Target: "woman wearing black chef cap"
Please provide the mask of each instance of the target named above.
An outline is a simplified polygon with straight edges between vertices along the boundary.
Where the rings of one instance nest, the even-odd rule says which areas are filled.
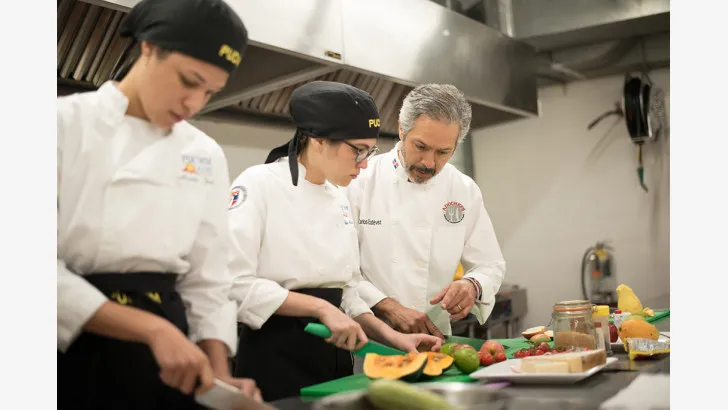
[[[215,377],[234,385],[260,401],[260,394],[252,380],[232,379],[227,360],[236,350],[235,304],[227,298],[231,283],[226,268],[228,250],[226,204],[229,186],[227,163],[219,145],[184,120],[198,112],[224,85],[239,64],[248,38],[243,22],[223,0],[143,0],[132,9],[121,26],[121,34],[139,41],[141,55],[118,82],[107,81],[96,91],[58,98],[58,286],[57,305],[58,347],[58,409],[198,409],[192,394],[212,388]]]
[[[236,376],[254,378],[267,401],[298,395],[301,388],[353,374],[353,363],[350,351],[362,347],[367,341],[367,335],[406,351],[416,351],[418,347],[439,349],[440,341],[436,336],[420,334],[403,334],[395,331],[373,315],[354,287],[360,277],[357,235],[347,197],[338,186],[347,186],[367,164],[367,160],[375,153],[380,121],[376,107],[371,97],[357,88],[340,83],[315,81],[297,88],[291,95],[290,111],[298,131],[290,142],[272,151],[265,164],[248,168],[234,181],[231,195],[229,217],[231,244],[229,268],[234,280],[231,296],[239,303],[238,320],[243,323],[235,368]],[[332,336],[327,341],[304,332],[305,324],[319,320],[331,330]]]

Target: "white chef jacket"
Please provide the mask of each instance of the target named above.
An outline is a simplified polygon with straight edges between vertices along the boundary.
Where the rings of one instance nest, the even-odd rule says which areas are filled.
[[[232,184],[229,217],[231,249],[228,267],[234,279],[231,296],[239,304],[238,321],[258,330],[283,303],[290,291],[299,288],[343,288],[342,308],[351,318],[371,311],[358,294],[355,283],[359,274],[359,257],[356,230],[351,216],[349,202],[342,190],[328,182],[318,185],[305,180],[306,170],[299,162],[298,187],[292,184],[288,158],[283,158],[273,163],[253,166],[242,172]]]
[[[224,342],[232,356],[236,348],[235,304],[227,298],[232,279],[226,273],[227,251],[227,209],[229,180],[226,160],[220,146],[205,134],[186,122],[177,123],[169,133],[155,127],[150,123],[125,114],[129,100],[109,81],[95,91],[62,97],[57,99],[58,143],[58,198],[57,253],[58,275],[57,304],[58,348],[64,352],[80,333],[84,324],[107,299],[104,294],[83,279],[83,275],[95,272],[159,272],[179,274],[176,288],[186,306],[191,340],[218,339]]]
[[[472,179],[460,172],[452,165],[446,164],[440,173],[423,185],[409,182],[398,153],[400,142],[390,152],[378,155],[369,160],[369,166],[349,186],[347,190],[357,225],[361,256],[361,272],[364,280],[358,282],[357,290],[370,307],[387,297],[393,298],[406,307],[426,313],[443,334],[451,334],[449,313],[441,308],[441,303],[430,305],[429,301],[453,280],[459,261],[463,265],[465,276],[475,278],[482,286],[481,301],[490,305],[474,305],[472,311],[482,325],[490,314],[505,273],[505,263],[489,217],[484,207],[481,191]]]

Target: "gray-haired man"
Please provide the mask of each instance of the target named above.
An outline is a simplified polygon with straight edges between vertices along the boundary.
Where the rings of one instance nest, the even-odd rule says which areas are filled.
[[[473,180],[448,163],[458,145],[469,132],[472,111],[462,92],[450,85],[428,84],[418,86],[406,96],[399,117],[399,141],[393,151],[370,158],[369,165],[347,189],[357,227],[360,244],[362,280],[356,289],[377,315],[385,319],[395,328],[404,332],[421,332],[441,336],[451,334],[450,319],[460,320],[472,312],[482,325],[491,313],[497,292],[505,275],[505,263],[489,217],[484,207],[481,191]],[[462,279],[452,282],[458,263],[462,263],[465,274]]]

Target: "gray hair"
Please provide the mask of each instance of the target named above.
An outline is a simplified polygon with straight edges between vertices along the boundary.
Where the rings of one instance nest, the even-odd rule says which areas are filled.
[[[439,121],[458,122],[460,127],[460,132],[457,143],[462,142],[468,134],[472,117],[472,108],[461,91],[449,84],[422,84],[413,89],[405,98],[399,114],[399,118],[403,134],[406,136],[412,128],[414,121],[422,115],[426,115],[431,118]]]

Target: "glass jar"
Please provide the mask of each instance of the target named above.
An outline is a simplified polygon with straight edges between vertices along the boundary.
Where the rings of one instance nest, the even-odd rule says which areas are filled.
[[[556,303],[553,307],[552,317],[549,327],[553,332],[554,336],[554,347],[558,347],[575,350],[593,349],[597,349],[597,340],[596,329],[592,317],[592,304],[586,300],[574,300]]]

